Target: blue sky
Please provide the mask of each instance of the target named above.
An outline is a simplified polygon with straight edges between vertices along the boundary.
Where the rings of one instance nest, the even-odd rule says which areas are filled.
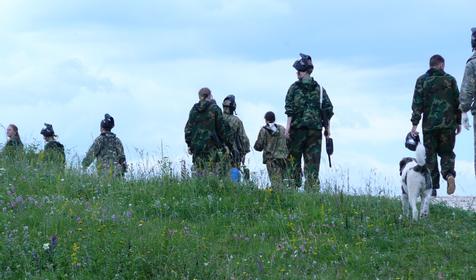
[[[410,127],[410,105],[416,78],[426,70],[429,56],[440,52],[447,60],[447,70],[461,83],[466,58],[471,54],[469,29],[476,25],[473,12],[476,7],[475,1],[344,1],[224,0],[184,1],[1,1],[0,8],[0,124],[17,123],[26,143],[40,142],[39,132],[44,122],[52,122],[63,143],[81,158],[98,132],[98,123],[106,111],[117,119],[116,131],[125,144],[128,156],[133,162],[139,158],[137,148],[158,157],[162,143],[168,156],[173,160],[188,159],[183,138],[183,127],[198,90],[202,86],[210,87],[219,103],[230,92],[237,96],[238,110],[251,141],[255,140],[265,112],[272,109],[278,114],[280,122],[284,123],[284,97],[289,86],[296,78],[291,66],[300,51],[312,55],[316,68],[315,77],[328,91],[336,109],[333,129],[336,146],[335,162],[338,170],[323,168],[322,176],[329,179],[341,177],[349,171],[354,186],[366,184],[370,169],[378,173],[379,183],[398,191],[397,165],[400,158],[411,154],[402,147],[403,138]],[[466,132],[458,138],[456,151],[458,155],[458,195],[476,194],[472,162],[472,133]],[[252,152],[249,164],[256,172],[262,169],[260,154]]]

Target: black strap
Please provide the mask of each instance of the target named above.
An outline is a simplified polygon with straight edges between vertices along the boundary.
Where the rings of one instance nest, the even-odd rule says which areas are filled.
[[[467,60],[467,63],[472,62],[470,61],[476,60],[476,56],[472,56],[471,58]]]

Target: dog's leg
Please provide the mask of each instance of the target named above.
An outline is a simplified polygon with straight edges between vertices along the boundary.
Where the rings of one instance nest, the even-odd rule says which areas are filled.
[[[404,193],[403,193],[401,197],[402,204],[402,208],[404,217],[408,217],[410,213],[409,214],[410,206],[408,199],[408,194]]]
[[[422,194],[421,197],[422,202],[421,205],[420,216],[421,218],[428,217],[429,213],[429,209],[431,198],[431,194],[432,190],[430,189],[425,189]]]
[[[409,188],[408,190],[408,194],[409,202],[412,213],[412,218],[415,222],[416,221],[418,220],[418,216],[417,201],[418,194],[414,188]]]

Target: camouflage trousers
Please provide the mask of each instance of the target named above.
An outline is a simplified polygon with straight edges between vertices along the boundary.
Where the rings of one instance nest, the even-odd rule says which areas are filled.
[[[438,165],[438,155],[441,159],[441,174],[445,180],[449,175],[456,176],[455,167],[455,160],[456,156],[454,152],[456,134],[454,129],[442,129],[423,133],[424,144],[426,151],[426,162],[431,174],[433,186],[433,189],[440,189],[440,175]]]
[[[322,131],[317,129],[297,128],[299,129],[291,128],[290,135],[290,139],[288,144],[289,154],[289,160],[291,176],[294,181],[294,187],[299,188],[302,184],[302,172],[301,161],[304,156],[304,175],[306,180],[304,186],[307,191],[314,190],[319,191],[320,187],[319,178],[320,162],[321,158],[322,136]]]
[[[217,149],[205,153],[193,154],[193,174],[200,177],[205,176],[225,176],[231,167],[230,161],[229,157],[222,151]]]
[[[284,189],[284,181],[286,177],[287,165],[287,160],[285,159],[269,159],[266,163],[267,170],[271,185],[273,189],[281,190]]]

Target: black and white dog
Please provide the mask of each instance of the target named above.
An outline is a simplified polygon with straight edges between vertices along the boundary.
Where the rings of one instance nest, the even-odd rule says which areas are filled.
[[[425,148],[420,142],[416,149],[416,158],[403,158],[400,162],[400,171],[402,186],[402,204],[404,216],[409,216],[409,210],[411,209],[412,213],[412,217],[415,222],[418,218],[427,217],[429,214],[429,207],[431,199],[432,186],[430,174],[426,166],[426,153]],[[417,200],[420,195],[421,199],[420,214],[418,216]]]

